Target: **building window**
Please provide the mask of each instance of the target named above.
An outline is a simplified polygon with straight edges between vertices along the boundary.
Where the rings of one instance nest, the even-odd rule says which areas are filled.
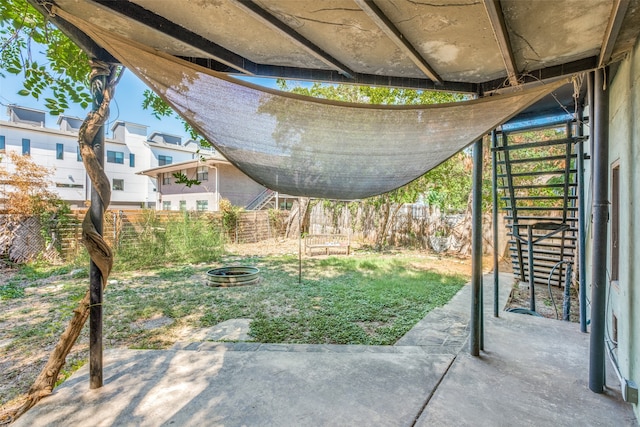
[[[158,164],[159,166],[168,165],[172,164],[172,156],[160,155],[158,157]]]
[[[0,152],[4,152],[6,148],[5,143],[5,137],[4,135],[0,135]]]
[[[30,155],[30,140],[28,139],[22,139],[22,154],[25,155]]]
[[[185,200],[181,200],[179,203],[179,209],[182,211],[186,211],[186,202]]]
[[[204,181],[208,181],[208,166],[199,166],[197,170],[197,178],[196,176],[197,181],[203,182]]]
[[[56,187],[59,188],[84,188],[84,185],[80,184],[59,183],[58,183],[56,183]]]
[[[82,158],[81,151],[79,146],[77,146],[77,160],[78,162],[82,162],[83,161]]]
[[[110,163],[124,164],[124,154],[123,152],[113,151],[107,151],[107,162]]]
[[[124,191],[124,180],[122,179],[113,179],[112,182],[112,190],[117,191]]]
[[[163,210],[171,210],[171,201],[163,201],[163,202],[162,206]]]
[[[169,173],[163,173],[162,176],[163,176],[162,183],[164,185],[170,185],[171,183],[171,176],[173,176]]]
[[[129,155],[129,166],[131,167],[135,167],[135,154],[131,153]]]
[[[64,145],[61,143],[57,143],[56,146],[56,159],[61,160],[63,160],[64,156]]]
[[[208,201],[206,200],[197,200],[196,203],[196,210],[199,211],[204,211],[208,210]]]

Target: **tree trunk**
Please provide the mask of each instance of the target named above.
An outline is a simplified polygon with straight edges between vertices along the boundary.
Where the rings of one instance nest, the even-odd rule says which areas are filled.
[[[310,198],[302,197],[298,199],[297,207],[292,209],[288,218],[285,235],[286,238],[297,238],[300,233],[309,230],[310,216]],[[299,215],[303,215],[300,222]],[[301,221],[301,229],[299,224]]]
[[[89,112],[79,131],[79,141],[80,150],[87,173],[103,204],[103,211],[109,206],[111,194],[109,181],[93,151],[92,142],[95,136],[107,120],[109,113],[109,105],[119,78],[116,66],[93,60],[91,64],[92,68],[90,79],[93,93],[100,92],[102,102],[97,110]],[[32,407],[42,398],[50,394],[54,387],[60,371],[66,362],[66,358],[76,341],[89,315],[89,291],[75,309],[73,316],[49,357],[47,362],[26,395],[14,406],[5,410],[0,416],[0,424],[6,424],[14,421]],[[88,210],[82,224],[82,242],[86,248],[92,260],[98,267],[102,275],[102,286],[105,287],[113,262],[113,256],[110,248],[94,227]],[[103,88],[99,81],[99,76],[107,76],[107,84]]]
[[[399,210],[403,207],[403,203],[397,203],[394,207],[388,218],[386,228],[384,232],[384,236],[391,234],[390,239],[391,244],[394,245],[396,244],[395,236],[395,232],[391,233],[391,228],[395,225],[396,220]]]
[[[384,244],[386,237],[387,224],[389,220],[390,212],[390,203],[388,197],[384,196],[385,198],[383,205],[381,206],[382,210],[382,217],[377,229],[375,245],[376,250],[381,250]]]
[[[458,254],[462,255],[470,255],[471,253],[472,218],[472,209],[473,195],[470,193],[464,217],[462,222],[452,230],[452,233],[459,244]]]

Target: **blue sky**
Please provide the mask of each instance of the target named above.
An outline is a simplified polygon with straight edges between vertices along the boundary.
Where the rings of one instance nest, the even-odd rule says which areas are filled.
[[[143,93],[147,86],[135,76],[132,72],[127,70],[116,88],[115,97],[111,104],[109,123],[106,129],[110,129],[112,123],[118,119],[149,126],[148,133],[155,131],[186,137],[182,124],[179,120],[172,118],[157,119],[148,111],[142,109]],[[43,100],[39,101],[30,96],[26,97],[16,94],[22,87],[22,77],[7,74],[7,78],[0,78],[0,119],[8,120],[6,105],[13,104],[36,109],[45,110]],[[246,78],[253,83],[269,87],[276,87],[275,79],[257,78]],[[84,118],[88,110],[84,110],[79,107],[72,107],[64,113],[68,115]],[[54,129],[57,125],[57,118],[47,114],[45,126]]]

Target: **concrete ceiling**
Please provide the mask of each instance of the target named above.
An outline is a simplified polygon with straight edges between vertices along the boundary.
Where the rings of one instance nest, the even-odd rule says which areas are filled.
[[[53,4],[67,12],[99,26],[160,50],[220,71],[237,74],[348,83],[370,84],[486,93],[500,88],[596,68],[617,61],[632,47],[640,32],[640,0],[252,0],[136,0],[130,1],[92,0],[29,0],[46,13]],[[107,54],[60,17],[53,17],[54,22],[86,49],[96,55],[108,58]]]

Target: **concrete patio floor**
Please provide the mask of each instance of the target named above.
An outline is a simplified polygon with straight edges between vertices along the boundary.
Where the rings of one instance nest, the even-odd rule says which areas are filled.
[[[170,350],[122,350],[105,352],[104,387],[98,390],[88,389],[88,366],[84,367],[17,421],[15,426],[164,426],[348,426],[352,425],[399,426],[501,426],[518,425],[545,426],[630,426],[638,425],[630,406],[622,401],[617,378],[609,371],[607,393],[595,394],[588,390],[589,335],[580,333],[578,324],[503,312],[493,319],[493,275],[486,275],[485,280],[485,351],[477,358],[469,356],[467,345],[471,286],[466,286],[444,307],[435,309],[393,346],[285,345],[250,343],[182,343]],[[504,307],[513,279],[511,274],[501,274],[500,304]]]

